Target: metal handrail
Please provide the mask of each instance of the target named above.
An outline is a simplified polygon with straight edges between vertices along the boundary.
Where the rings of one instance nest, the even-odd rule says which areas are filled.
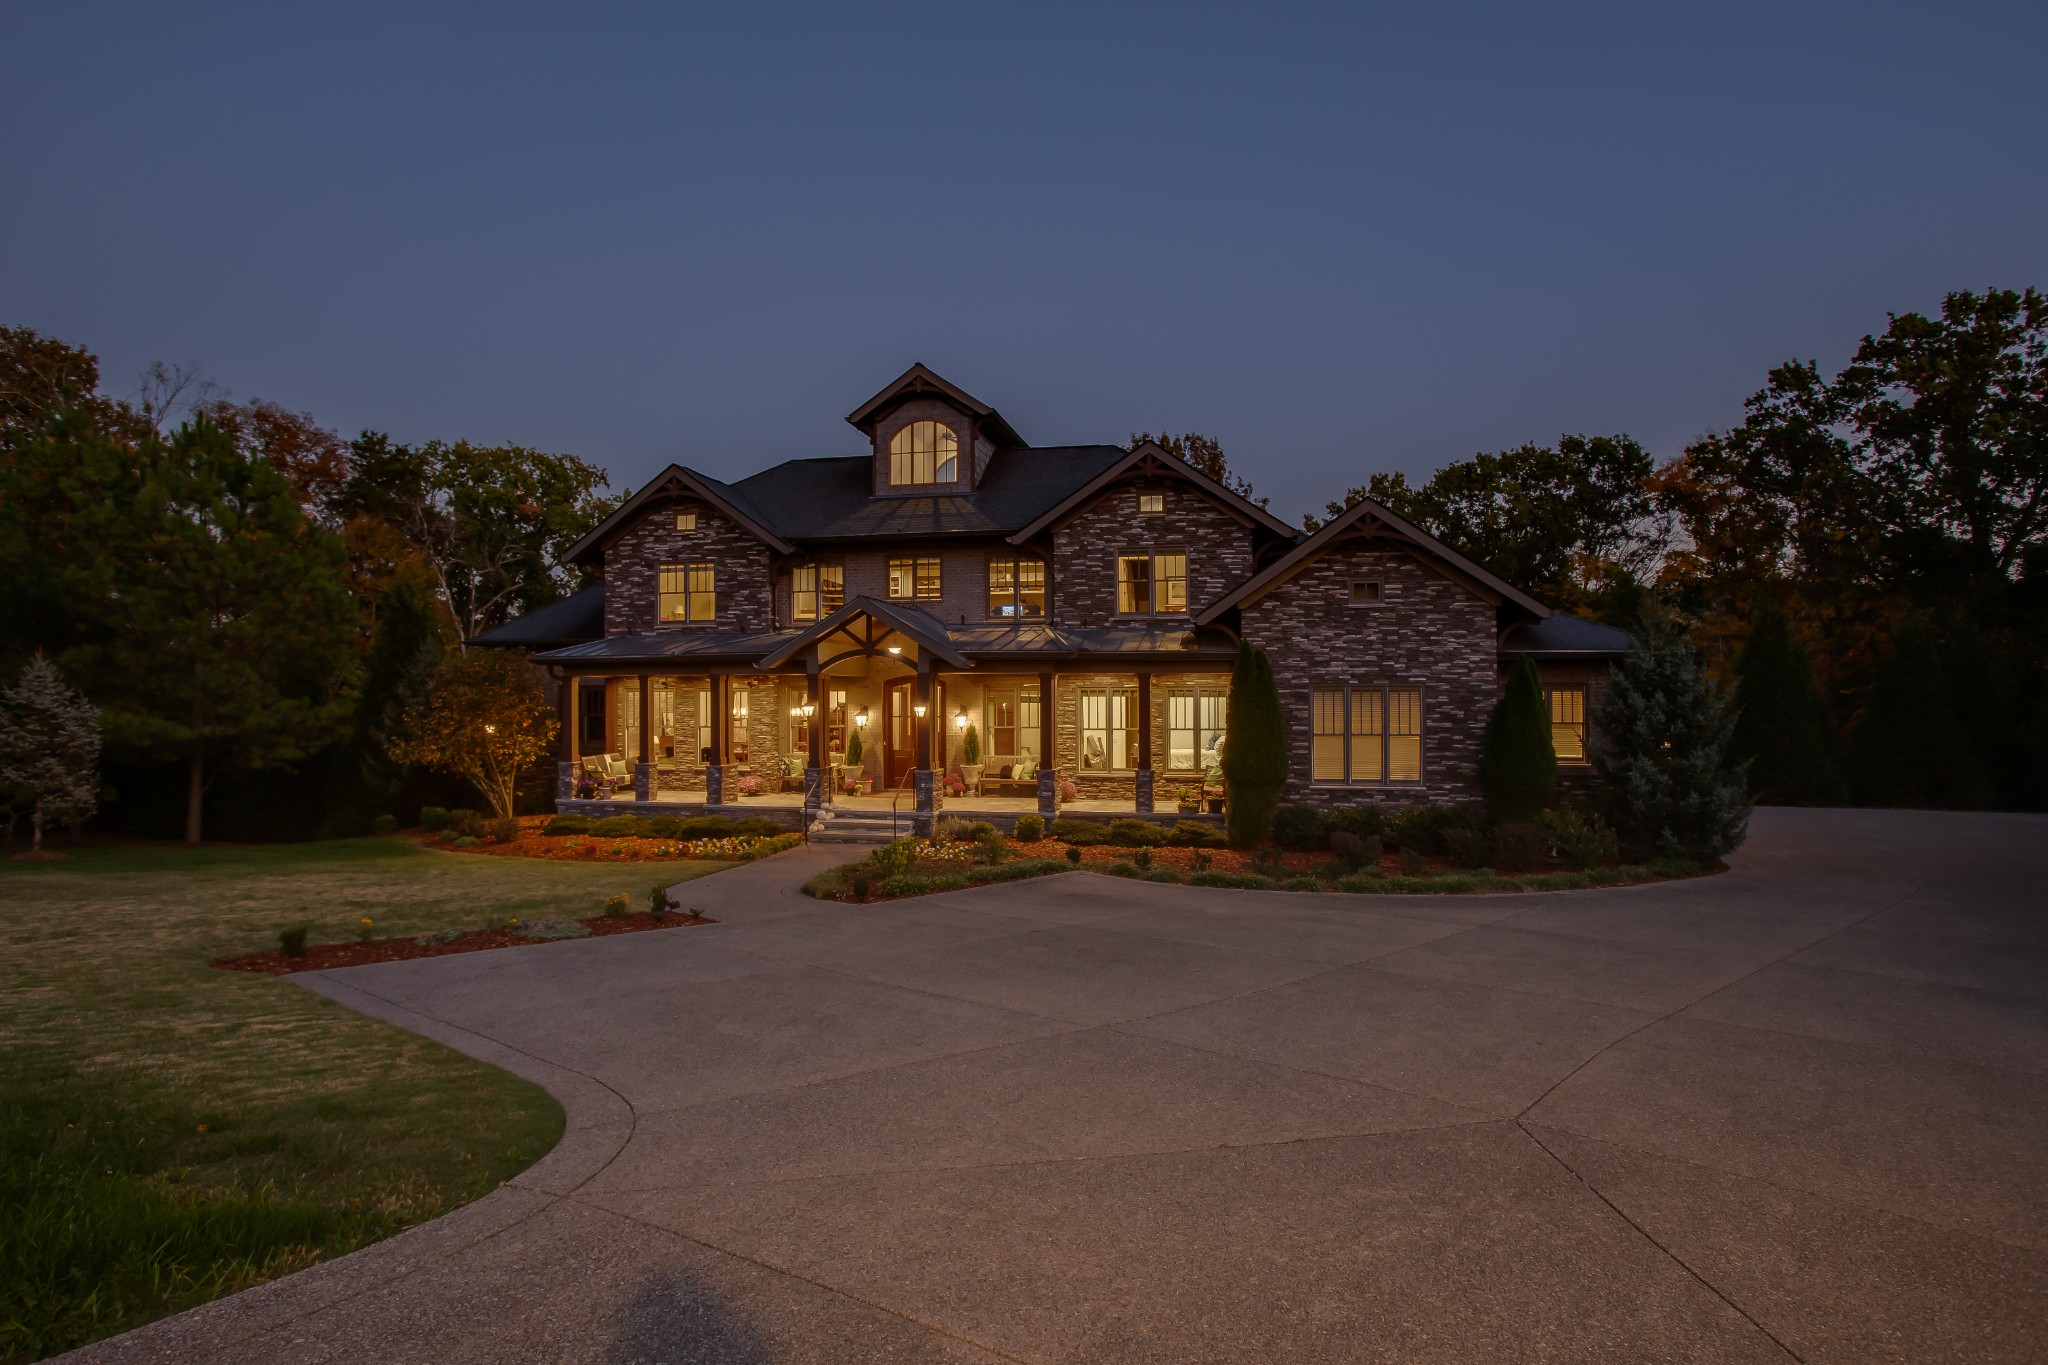
[[[891,836],[893,840],[901,837],[898,831],[898,804],[902,795],[907,792],[917,769],[908,770],[892,796],[891,813]]]

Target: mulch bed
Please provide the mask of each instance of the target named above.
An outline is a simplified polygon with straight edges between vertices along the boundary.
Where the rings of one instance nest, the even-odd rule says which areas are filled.
[[[574,940],[535,940],[508,929],[470,931],[450,942],[418,943],[411,937],[307,946],[305,956],[293,959],[276,950],[221,959],[211,964],[220,969],[278,975],[351,966]],[[659,917],[643,912],[620,917],[600,916],[577,920],[596,937],[650,930],[716,923],[708,917],[675,913]]]
[[[453,833],[429,833],[417,830],[404,831],[404,837],[413,838],[428,850],[497,856],[593,862],[691,861],[691,855],[678,847],[678,840],[663,838],[602,838],[584,835],[548,836],[541,833],[551,816],[520,817],[520,834],[514,841],[496,843],[481,839],[466,847],[457,847]]]

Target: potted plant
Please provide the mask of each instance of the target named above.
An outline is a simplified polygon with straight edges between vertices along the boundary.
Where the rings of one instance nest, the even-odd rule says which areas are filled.
[[[1177,809],[1180,814],[1193,814],[1200,812],[1200,803],[1199,796],[1196,790],[1191,788],[1180,788],[1177,793]]]
[[[970,724],[965,727],[962,744],[963,760],[960,771],[964,786],[970,789],[977,789],[983,772],[981,745],[976,725]]]

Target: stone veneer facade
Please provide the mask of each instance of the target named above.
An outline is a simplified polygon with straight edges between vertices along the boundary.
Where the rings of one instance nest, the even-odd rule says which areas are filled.
[[[1480,739],[1498,692],[1494,607],[1403,551],[1354,544],[1335,547],[1263,597],[1241,609],[1244,638],[1267,651],[1277,680],[1287,727],[1290,769],[1284,800],[1320,806],[1479,799]],[[1323,684],[1414,687],[1422,691],[1422,780],[1418,783],[1357,784],[1310,781],[1311,691]],[[1350,584],[1357,578],[1380,581],[1385,600],[1369,607],[1350,604]]]
[[[1071,627],[1103,626],[1119,619],[1117,566],[1120,553],[1183,549],[1187,555],[1189,613],[1198,612],[1252,575],[1253,569],[1253,533],[1248,525],[1188,484],[1163,483],[1141,489],[1125,485],[1108,491],[1052,529],[1052,559],[1059,576],[1052,612],[1054,624]],[[1163,493],[1165,510],[1155,515],[1136,511],[1138,491]]]
[[[605,627],[607,635],[651,633],[657,631],[765,631],[773,628],[769,550],[758,539],[715,509],[689,500],[658,504],[619,534],[605,551]],[[658,620],[659,576],[662,565],[709,561],[715,568],[715,619],[709,622],[663,623]],[[678,513],[697,512],[697,528],[689,532],[675,529]]]

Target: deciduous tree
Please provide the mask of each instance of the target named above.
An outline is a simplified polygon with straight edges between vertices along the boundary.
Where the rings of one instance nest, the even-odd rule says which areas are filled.
[[[1133,449],[1146,442],[1152,442],[1226,488],[1261,507],[1268,506],[1268,499],[1256,495],[1247,479],[1233,471],[1221,443],[1214,438],[1195,432],[1172,435],[1163,431],[1157,434],[1147,432],[1133,436],[1130,444]]]
[[[1791,631],[1785,615],[1774,597],[1765,597],[1757,607],[1738,663],[1737,718],[1732,741],[1732,755],[1748,764],[1751,790],[1758,801],[1774,804],[1823,805],[1841,803],[1847,795],[1834,760],[1832,739],[1825,711],[1816,692],[1807,652]]]
[[[515,789],[520,773],[547,754],[557,735],[559,720],[543,695],[531,666],[514,652],[486,649],[446,659],[431,681],[426,696],[406,713],[404,736],[392,746],[393,757],[470,780],[500,819],[513,816]]]

